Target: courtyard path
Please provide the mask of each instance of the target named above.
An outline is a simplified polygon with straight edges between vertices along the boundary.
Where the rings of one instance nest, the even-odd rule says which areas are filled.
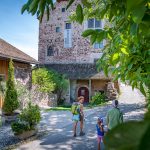
[[[104,122],[105,120],[107,111],[111,108],[111,104],[108,104],[108,105],[88,111],[86,111],[85,129],[86,135],[82,137],[78,136],[75,138],[72,137],[73,133],[72,132],[72,125],[71,116],[70,112],[52,112],[43,114],[43,118],[44,116],[46,118],[40,123],[43,124],[43,130],[46,128],[49,132],[49,134],[41,139],[33,141],[29,143],[20,146],[15,150],[96,150],[97,146],[96,139],[96,134],[95,127],[96,121],[98,116],[104,117]],[[132,120],[139,120],[143,119],[143,115],[145,111],[145,108],[144,97],[140,94],[138,90],[136,90],[132,91],[132,87],[128,86],[121,85],[121,96],[119,97],[120,107],[124,114],[124,117],[125,121]],[[78,127],[78,131],[79,133],[79,129]]]

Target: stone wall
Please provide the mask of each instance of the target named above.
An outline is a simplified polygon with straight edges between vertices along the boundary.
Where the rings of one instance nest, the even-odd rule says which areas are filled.
[[[55,94],[51,94],[53,93],[49,94],[38,91],[36,86],[32,86],[31,94],[32,93],[31,95],[32,101],[35,105],[36,104],[41,107],[56,107],[57,105],[57,95]]]
[[[19,81],[29,89],[31,89],[32,85],[32,70],[30,69],[32,69],[30,64],[21,63],[17,62],[14,62],[15,74],[15,79],[17,79]]]
[[[62,12],[62,8],[65,8],[67,4],[66,0],[59,3],[56,3],[56,8],[50,14],[50,19],[48,22],[46,19],[46,15],[45,15],[41,24],[40,23],[39,32],[39,60],[41,64],[49,64],[49,63],[53,64],[64,63],[62,64],[69,63],[93,63],[95,59],[99,58],[101,55],[101,50],[99,49],[94,49],[92,45],[90,45],[90,41],[86,38],[83,38],[81,35],[85,28],[85,25],[80,25],[77,23],[72,23],[72,47],[70,48],[64,48],[64,35],[65,23],[69,20],[69,16],[71,12],[76,9],[77,3],[81,2],[78,0],[67,10],[68,11]],[[49,46],[51,46],[53,50],[54,54],[53,55],[55,56],[47,56],[47,50]],[[60,32],[56,32],[56,27],[60,27]]]

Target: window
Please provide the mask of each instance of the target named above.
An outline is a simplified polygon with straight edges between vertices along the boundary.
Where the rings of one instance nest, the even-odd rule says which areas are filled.
[[[62,8],[62,12],[65,12],[66,9],[64,8]]]
[[[89,19],[88,22],[88,28],[89,28],[93,29],[98,30],[102,29],[102,21],[100,20],[93,19]],[[96,42],[96,44],[95,42],[93,46],[95,49],[99,49],[104,47],[103,41],[99,43]]]
[[[65,29],[71,29],[71,23],[66,23]]]
[[[88,28],[94,28],[94,19],[89,19],[88,22]]]
[[[71,48],[72,46],[72,34],[71,27],[71,23],[65,23],[65,27],[64,36],[64,47],[67,48]]]
[[[54,54],[52,46],[49,46],[47,50],[47,56],[54,56]]]
[[[60,27],[56,27],[56,32],[60,32]]]
[[[98,29],[102,28],[102,24],[101,20],[91,19],[89,19],[88,22],[88,28]]]
[[[99,49],[104,47],[103,42],[103,41],[99,43],[95,42],[97,43],[94,43],[94,47],[95,49]]]

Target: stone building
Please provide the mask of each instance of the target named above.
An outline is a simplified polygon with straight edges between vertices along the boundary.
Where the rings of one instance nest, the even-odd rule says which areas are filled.
[[[102,49],[105,44],[105,40],[100,43],[95,43],[92,45],[90,44],[90,40],[81,36],[82,32],[87,29],[101,29],[105,26],[105,21],[103,20],[90,19],[86,21],[85,20],[83,25],[79,25],[78,23],[73,23],[69,21],[69,17],[71,13],[75,10],[77,5],[81,0],[77,0],[67,11],[66,8],[67,4],[67,0],[58,0],[55,4],[55,9],[50,12],[50,19],[48,22],[45,14],[42,22],[39,27],[39,53],[38,57],[40,65],[41,65],[65,75],[69,80],[69,86],[68,91],[66,95],[66,99],[69,103],[75,100],[79,96],[81,95],[85,97],[85,102],[89,102],[91,96],[98,92],[102,93],[107,92],[107,83],[111,81],[111,77],[106,77],[102,71],[98,71],[96,67],[96,61],[102,54]]]
[[[38,62],[33,58],[16,48],[2,39],[0,39],[0,82],[4,81],[5,82],[7,80],[8,76],[8,68],[9,60],[12,59],[14,64],[15,72],[15,79],[19,80],[20,81],[30,89],[32,84],[31,81],[31,74],[32,68],[31,64],[37,64]],[[1,95],[0,97],[0,109],[2,106],[2,100],[3,102]]]

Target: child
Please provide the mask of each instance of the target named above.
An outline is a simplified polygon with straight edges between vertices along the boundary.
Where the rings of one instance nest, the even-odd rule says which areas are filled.
[[[103,143],[104,131],[103,119],[99,117],[97,123],[96,127],[97,131],[97,135],[98,145],[98,150],[102,149],[101,148],[101,143]]]

